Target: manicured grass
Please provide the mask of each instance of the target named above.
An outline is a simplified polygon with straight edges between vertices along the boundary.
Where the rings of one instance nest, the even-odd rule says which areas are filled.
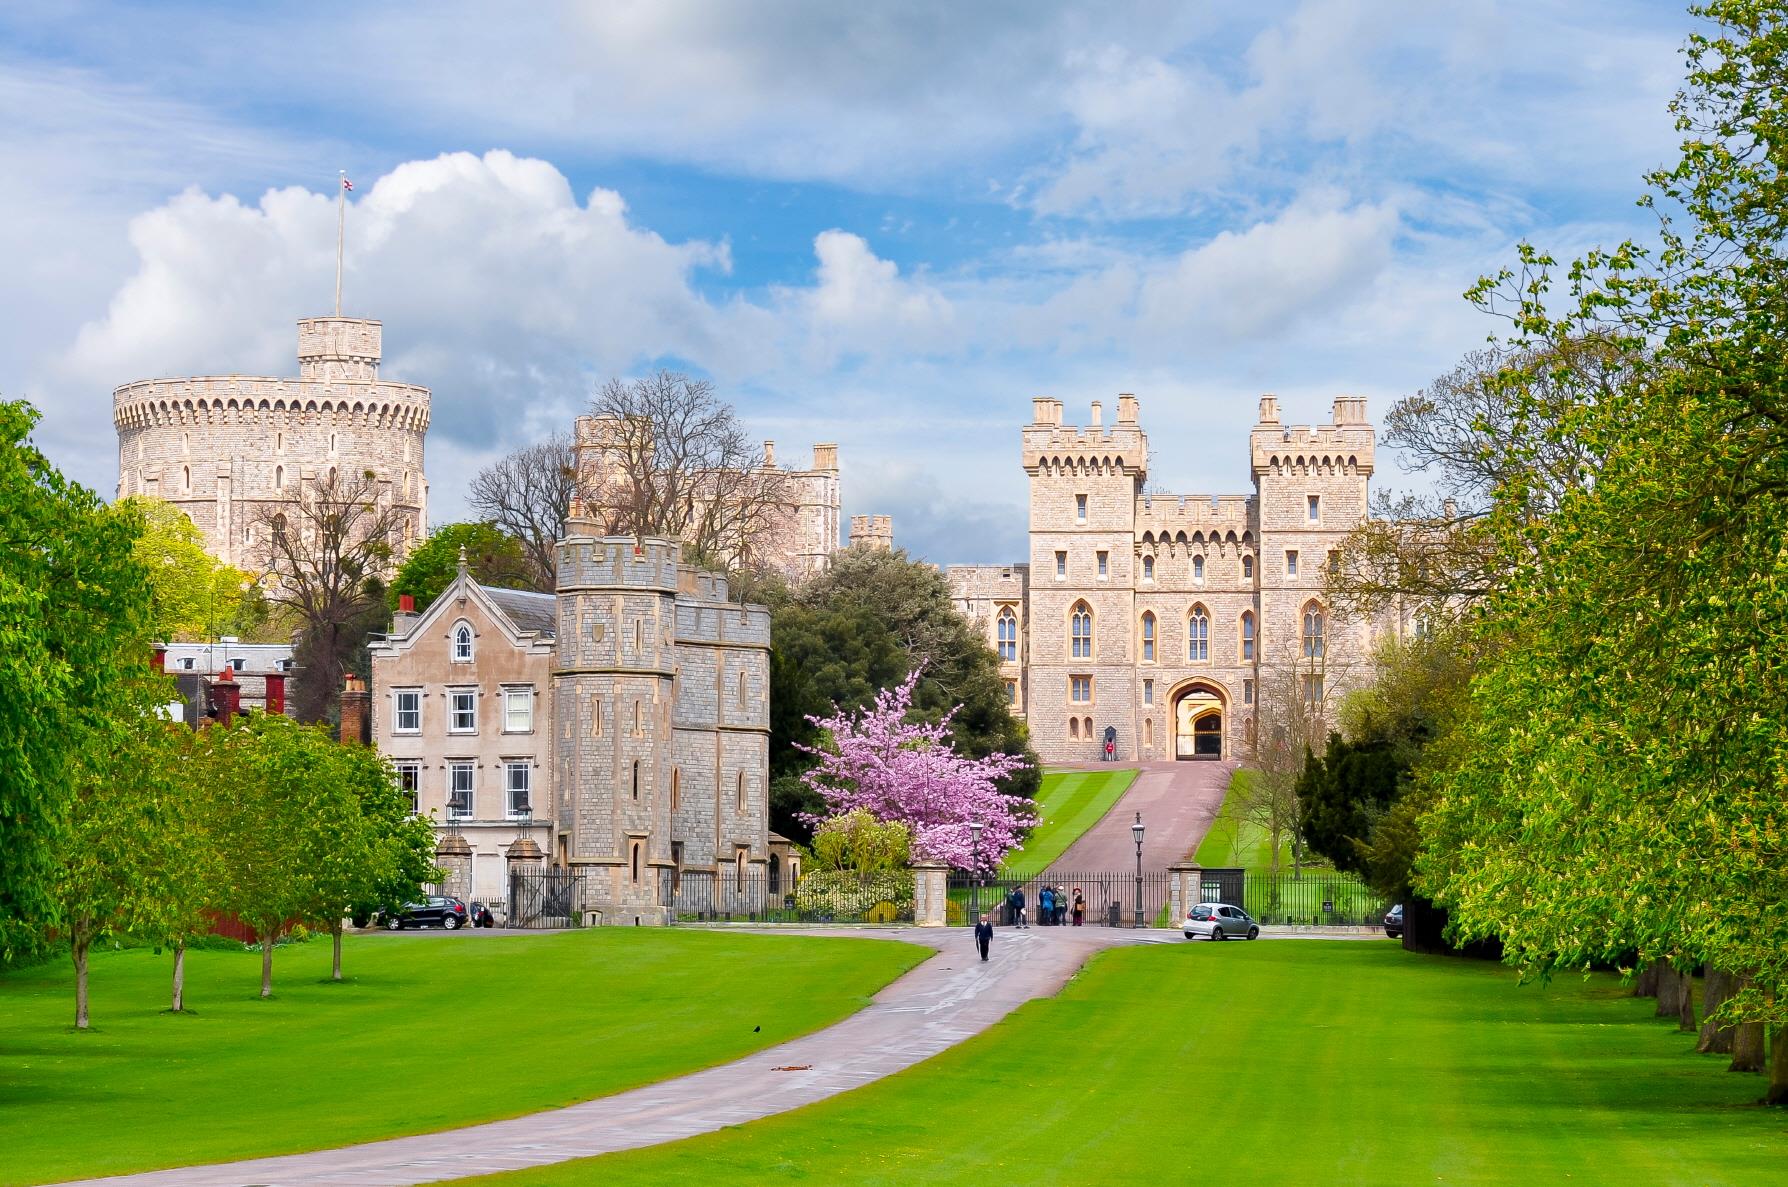
[[[1100,957],[1057,997],[1029,1004],[995,1029],[906,1073],[800,1111],[677,1144],[483,1180],[508,1186],[737,1182],[1033,1184],[1553,1184],[1558,1183],[1777,1184],[1788,1165],[1788,1115],[1753,1107],[1764,1080],[1725,1072],[1725,1058],[1695,1056],[1692,1042],[1606,977],[1522,986],[1501,966],[1413,955],[1386,941],[1271,941],[1252,944],[1176,944],[1116,950]]]
[[[1002,872],[1034,873],[1043,871],[1104,816],[1134,781],[1138,773],[1134,768],[1095,771],[1058,771],[1045,773],[1037,799],[1039,823],[1026,840],[1023,848],[1011,855]]]
[[[343,959],[350,981],[331,985],[327,941],[282,948],[276,956],[274,1000],[259,1001],[259,956],[241,951],[196,951],[187,957],[187,1017],[164,1014],[171,958],[140,950],[96,954],[91,972],[94,1030],[72,1031],[72,975],[64,962],[0,976],[0,1183],[20,1184],[319,1148],[512,1116],[597,1097],[735,1058],[846,1017],[926,953],[901,943],[670,930],[613,928],[525,937],[428,934],[351,936]]]
[[[1268,871],[1272,864],[1272,844],[1266,832],[1257,825],[1240,819],[1235,813],[1235,801],[1259,775],[1257,771],[1244,768],[1234,771],[1225,801],[1206,836],[1192,855],[1191,859],[1208,868],[1240,867],[1252,871]],[[1281,843],[1280,870],[1289,871],[1293,864],[1288,835]]]

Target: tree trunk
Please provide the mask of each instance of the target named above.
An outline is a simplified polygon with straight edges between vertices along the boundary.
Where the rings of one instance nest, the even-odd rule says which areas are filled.
[[[1766,1105],[1788,1104],[1788,1025],[1778,1023],[1773,1028],[1769,1084],[1762,1102]]]
[[[333,960],[332,979],[338,982],[342,980],[341,965],[341,960],[343,936],[343,921],[338,918],[333,922],[331,929],[333,940]]]
[[[1700,1053],[1732,1053],[1734,1027],[1714,1021],[1715,1015],[1732,993],[1735,979],[1731,973],[1711,965],[1707,968],[1704,983],[1703,1013],[1705,1020],[1701,1028],[1696,1050]]]
[[[72,939],[71,952],[76,974],[76,1000],[75,1025],[78,1030],[89,1029],[88,978],[88,956],[91,939],[78,934]]]
[[[183,1012],[184,968],[185,947],[183,941],[174,944],[174,956],[172,980],[171,1012]]]
[[[1655,1016],[1673,1018],[1679,1016],[1681,998],[1687,991],[1684,977],[1666,959],[1655,963],[1655,987],[1656,1003]]]
[[[1637,997],[1654,997],[1658,994],[1659,966],[1655,962],[1645,966],[1636,978],[1632,994]]]
[[[1762,1022],[1746,1022],[1738,1023],[1734,1028],[1733,1057],[1728,1070],[1735,1072],[1761,1072],[1765,1065],[1765,1042],[1764,1027]]]
[[[260,996],[264,999],[271,997],[272,987],[272,965],[273,961],[274,935],[270,932],[262,937],[262,980]]]

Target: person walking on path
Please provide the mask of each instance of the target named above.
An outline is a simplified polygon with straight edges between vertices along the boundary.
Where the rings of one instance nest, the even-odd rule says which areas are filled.
[[[1014,885],[1008,896],[1008,905],[1012,914],[1013,926],[1023,929],[1029,929],[1025,916],[1026,898],[1021,885]]]
[[[1073,893],[1072,912],[1072,925],[1078,927],[1084,925],[1085,909],[1085,904],[1081,890],[1077,887]]]
[[[974,929],[975,942],[979,951],[981,961],[988,962],[990,945],[994,930],[987,913],[983,913]]]

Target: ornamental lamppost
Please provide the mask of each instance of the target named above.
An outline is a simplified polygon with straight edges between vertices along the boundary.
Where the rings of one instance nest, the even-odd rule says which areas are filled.
[[[1138,810],[1135,816],[1135,822],[1131,826],[1136,848],[1136,874],[1135,927],[1140,928],[1144,926],[1142,863],[1142,852],[1145,829]]]
[[[979,840],[984,824],[978,820],[970,822],[969,829],[971,833],[972,851],[973,855],[971,868],[973,880],[971,886],[971,924],[979,923],[979,899],[978,895],[981,876],[979,861]]]

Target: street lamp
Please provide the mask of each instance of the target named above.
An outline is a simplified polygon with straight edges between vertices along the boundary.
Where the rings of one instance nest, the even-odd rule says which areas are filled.
[[[971,886],[971,923],[979,923],[979,885],[981,877],[979,861],[979,841],[984,825],[979,821],[971,821],[969,825],[973,852],[971,868],[973,879]]]
[[[1136,872],[1135,927],[1139,928],[1144,927],[1142,863],[1142,852],[1145,830],[1138,810],[1131,830],[1134,838],[1136,849]]]

